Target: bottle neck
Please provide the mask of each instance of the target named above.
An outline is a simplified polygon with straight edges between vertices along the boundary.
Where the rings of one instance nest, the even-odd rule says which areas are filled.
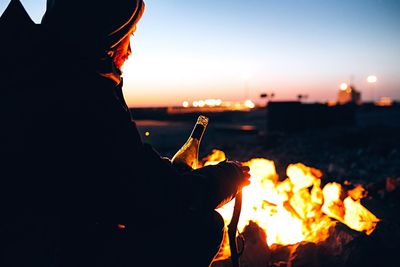
[[[190,136],[192,138],[196,139],[200,141],[204,133],[205,129],[208,124],[209,118],[203,115],[200,115],[198,118],[194,128]]]
[[[203,135],[205,130],[205,126],[201,124],[197,123],[193,129],[192,133],[191,133],[190,137],[196,139],[200,141]]]

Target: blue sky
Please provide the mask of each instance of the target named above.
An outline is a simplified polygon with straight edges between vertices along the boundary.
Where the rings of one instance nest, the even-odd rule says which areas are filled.
[[[307,94],[309,101],[334,100],[340,83],[353,81],[355,87],[361,91],[364,100],[371,100],[373,90],[376,99],[382,96],[389,96],[400,101],[400,1],[391,0],[213,0],[194,1],[190,0],[147,0],[145,13],[132,40],[134,53],[124,67],[125,86],[124,92],[130,106],[158,106],[179,104],[183,101],[210,98],[221,98],[227,100],[242,100],[246,98],[258,101],[260,92],[274,92],[277,99],[295,99],[298,94]],[[39,22],[45,8],[46,1],[22,0],[22,2],[35,21]],[[378,83],[371,85],[366,82],[366,77],[372,74],[378,76]],[[10,1],[0,0],[0,13]]]

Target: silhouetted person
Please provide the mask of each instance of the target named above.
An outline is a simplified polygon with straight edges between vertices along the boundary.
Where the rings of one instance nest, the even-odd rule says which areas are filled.
[[[207,266],[219,248],[224,223],[214,209],[226,201],[232,199],[240,188],[248,183],[248,168],[231,161],[180,174],[151,147],[143,143],[122,95],[122,80],[120,68],[130,53],[130,38],[145,8],[142,0],[48,0],[46,12],[40,25],[33,24],[18,0],[12,0],[8,8],[0,19],[1,49],[1,116],[2,121],[1,152],[4,159],[1,167],[0,202],[0,266],[136,266],[145,261],[144,266]]]

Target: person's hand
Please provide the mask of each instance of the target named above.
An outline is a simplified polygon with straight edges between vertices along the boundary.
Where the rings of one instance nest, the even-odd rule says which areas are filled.
[[[241,162],[237,161],[226,161],[226,163],[230,164],[235,168],[238,173],[237,178],[238,191],[239,191],[244,187],[250,184],[249,177],[250,179],[250,175],[249,173],[250,169],[248,166],[244,166]]]
[[[195,170],[185,175],[189,175],[187,179],[183,179],[189,192],[188,194],[194,203],[193,205],[201,209],[208,210],[218,208],[224,205],[233,199],[242,188],[250,184],[249,178],[250,178],[249,170],[250,170],[248,166],[244,166],[238,161],[225,160],[215,165],[209,165]],[[189,179],[190,175],[194,175]]]
[[[236,194],[242,190],[242,188],[250,184],[249,178],[251,177],[249,173],[250,169],[248,166],[243,166],[241,162],[228,160],[218,164],[223,167],[224,171],[218,178],[220,184],[219,199],[218,203],[217,208],[221,207],[233,199],[236,195]]]

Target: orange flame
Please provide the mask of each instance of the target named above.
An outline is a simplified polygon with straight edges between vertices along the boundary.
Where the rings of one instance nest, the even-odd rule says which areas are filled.
[[[328,229],[338,221],[355,230],[364,232],[369,235],[373,232],[379,220],[359,202],[365,194],[365,189],[359,186],[352,190],[345,193],[341,185],[337,183],[328,183],[321,190],[321,182],[322,172],[299,163],[289,165],[286,172],[288,177],[284,181],[279,181],[273,161],[261,158],[256,158],[242,164],[250,167],[251,184],[243,189],[243,199],[241,216],[238,227],[239,231],[243,231],[244,227],[252,220],[265,230],[268,245],[277,244],[287,245],[305,241],[317,243],[325,240],[329,236]],[[225,159],[225,154],[218,150],[214,150],[204,161],[204,165],[215,164]],[[234,200],[217,210],[223,217],[227,226],[232,215]],[[229,258],[230,254],[227,242],[224,243],[217,259]],[[345,195],[349,196],[342,200]]]

